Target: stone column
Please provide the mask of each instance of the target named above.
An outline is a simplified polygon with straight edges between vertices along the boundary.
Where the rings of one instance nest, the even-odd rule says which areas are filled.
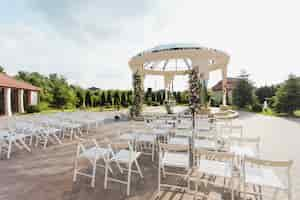
[[[226,100],[227,92],[227,66],[223,68],[222,71],[222,76],[223,80],[222,81],[223,97],[223,101],[222,101],[224,106],[228,105],[227,104]]]
[[[23,98],[24,94],[24,90],[23,89],[19,89],[18,92],[18,112],[20,113],[24,113],[24,99]]]
[[[11,104],[11,88],[4,88],[4,105],[5,115],[10,116],[12,115]]]

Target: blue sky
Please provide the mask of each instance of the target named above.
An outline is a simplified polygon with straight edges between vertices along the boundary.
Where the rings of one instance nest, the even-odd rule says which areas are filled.
[[[131,87],[131,77],[128,62],[130,57],[143,50],[160,44],[182,42],[186,43],[195,42],[207,47],[223,50],[230,54],[229,75],[236,76],[242,69],[246,69],[257,86],[277,83],[287,78],[289,72],[300,76],[300,63],[299,59],[300,33],[299,23],[300,15],[298,11],[299,5],[297,0],[275,1],[267,0],[261,1],[257,0],[247,1],[232,0],[222,1],[212,0],[208,1],[196,0],[181,1],[177,0],[140,0],[122,1],[112,0],[108,1],[94,0],[54,0],[50,1],[32,0],[1,0],[0,35],[0,65],[4,66],[8,73],[13,74],[20,70],[35,71],[46,74],[51,73],[59,73],[64,75],[73,83],[78,84],[84,87],[95,86],[102,88],[115,88],[126,89]],[[161,88],[163,84],[160,78],[151,77],[146,79],[146,87]],[[185,89],[187,85],[185,78],[176,78],[175,89]],[[221,78],[220,71],[211,73],[210,86]]]

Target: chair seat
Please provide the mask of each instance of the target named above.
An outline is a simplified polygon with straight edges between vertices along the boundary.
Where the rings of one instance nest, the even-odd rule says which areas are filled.
[[[25,138],[27,136],[24,134],[19,133],[21,134],[11,134],[10,136],[10,133],[5,131],[1,131],[0,134],[0,140],[4,140],[8,141],[10,139],[12,141],[16,141],[16,140]]]
[[[189,138],[185,137],[173,137],[175,138],[170,138],[169,143],[170,144],[174,144],[185,145],[189,145]]]
[[[60,130],[62,129],[54,128],[48,128],[47,131],[49,133],[54,133],[62,131]]]
[[[106,148],[103,148],[94,147],[90,148],[80,154],[80,157],[84,157],[90,159],[91,159],[95,158],[96,155],[96,161],[97,160],[101,157],[105,156],[106,155],[110,152],[111,152],[110,149]]]
[[[167,151],[164,155],[164,157],[162,159],[162,165],[164,166],[168,166],[184,168],[189,168],[189,157],[188,153],[169,152],[168,153]]]
[[[130,159],[130,154],[131,152],[128,150],[123,149],[121,150],[114,155],[111,160],[114,161],[116,161],[124,163],[129,163]],[[138,159],[141,154],[141,152],[132,152],[131,157],[131,160],[134,160]]]
[[[194,146],[197,150],[197,148],[201,149],[216,150],[217,148],[217,146],[214,141],[208,140],[202,139],[204,140],[197,139],[196,138],[194,142]]]
[[[153,132],[151,132],[155,135],[168,135],[169,134],[169,130],[167,129],[153,129]]]
[[[201,159],[198,164],[199,168],[198,167],[198,172],[221,177],[230,178],[232,177],[232,169],[231,164],[227,162],[223,162],[219,161]]]
[[[256,155],[253,149],[249,147],[243,146],[233,145],[235,146],[231,146],[230,148],[230,152],[235,154],[236,155],[241,156],[256,157]]]
[[[120,135],[119,139],[124,140],[135,140],[136,136],[135,134],[131,133],[127,133]]]
[[[153,142],[157,139],[156,138],[154,135],[146,134],[141,134],[143,135],[138,135],[137,140],[137,141],[146,142]]]
[[[246,175],[245,179],[246,183],[265,186],[282,189],[287,189],[287,186],[283,184],[279,178],[274,172],[272,169],[265,168],[261,168],[246,166],[245,171],[245,175]]]

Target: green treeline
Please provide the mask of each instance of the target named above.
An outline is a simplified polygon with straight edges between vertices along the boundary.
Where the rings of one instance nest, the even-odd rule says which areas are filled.
[[[41,88],[42,89],[39,96],[40,99],[37,111],[40,111],[50,109],[67,109],[82,108],[97,107],[114,108],[118,109],[122,107],[127,107],[132,105],[133,97],[133,92],[130,90],[104,90],[95,88],[85,89],[79,86],[70,84],[68,83],[66,78],[62,76],[55,73],[47,76],[41,74],[37,72],[31,72],[19,71],[15,77],[16,78],[30,83]],[[154,91],[148,89],[145,93],[145,103],[148,105],[158,106],[163,104],[165,99],[165,94],[164,90]],[[182,104],[188,104],[188,93],[179,91],[171,93],[171,97],[175,99],[177,103]]]

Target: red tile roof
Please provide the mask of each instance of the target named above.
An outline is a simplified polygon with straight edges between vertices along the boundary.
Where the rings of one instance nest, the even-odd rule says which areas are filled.
[[[239,78],[227,78],[227,90],[229,91],[233,90],[239,80]],[[213,91],[222,91],[222,80],[220,81],[215,85],[212,88]]]
[[[38,91],[42,90],[40,88],[32,85],[32,84],[19,80],[17,80],[9,76],[4,73],[0,73],[0,87],[4,87],[15,88],[29,90]]]

